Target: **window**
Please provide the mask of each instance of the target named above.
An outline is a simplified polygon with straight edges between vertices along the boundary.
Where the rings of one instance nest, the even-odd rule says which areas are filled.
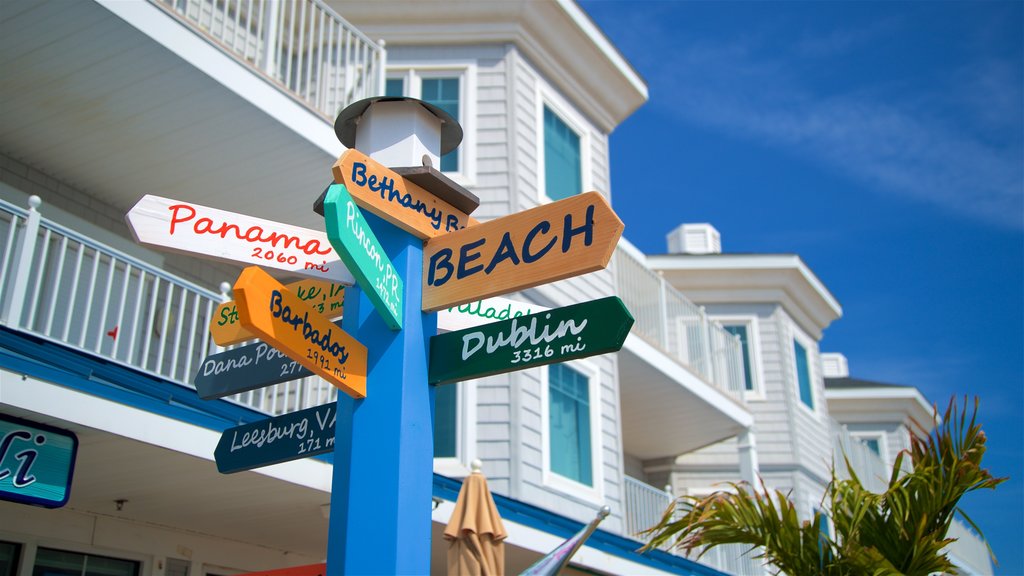
[[[590,408],[589,377],[563,364],[553,364],[548,367],[549,411],[549,433],[550,471],[586,486],[594,486],[593,477]]]
[[[548,197],[554,200],[563,199],[583,192],[580,138],[549,106],[543,106],[544,165],[545,190]]]
[[[862,440],[865,445],[873,452],[877,455],[881,457],[881,451],[879,441],[877,437],[875,438],[863,438]]]
[[[741,346],[741,351],[743,359],[743,368],[745,387],[746,391],[752,391],[755,389],[754,380],[754,365],[752,353],[753,349],[750,341],[749,326],[746,324],[723,324],[724,329],[729,333],[739,338]]]
[[[131,561],[101,556],[45,548],[41,547],[37,549],[35,564],[33,568],[33,576],[138,576],[140,571],[139,563]]]
[[[458,403],[457,384],[448,384],[436,387],[435,394],[434,423],[434,458],[457,458],[457,423]]]
[[[793,342],[799,397],[802,403],[812,410],[814,406],[810,373],[810,367],[806,348],[800,344],[796,339]]]
[[[20,554],[20,545],[8,542],[0,542],[0,576],[16,576],[18,569],[18,562]]]
[[[458,70],[444,69],[391,69],[385,82],[385,96],[406,96],[420,99],[437,106],[459,121],[464,133],[464,139],[458,148],[440,158],[440,170],[447,173],[468,173],[464,156],[469,147],[472,134],[467,122],[471,116],[465,106],[464,95],[471,93],[466,85],[471,78],[468,72],[470,66],[466,65]]]

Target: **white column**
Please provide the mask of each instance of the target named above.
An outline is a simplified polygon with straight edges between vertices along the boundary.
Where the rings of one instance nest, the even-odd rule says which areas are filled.
[[[756,436],[754,430],[749,428],[738,436],[740,474],[742,480],[747,482],[756,489],[758,485],[759,468],[756,444]]]

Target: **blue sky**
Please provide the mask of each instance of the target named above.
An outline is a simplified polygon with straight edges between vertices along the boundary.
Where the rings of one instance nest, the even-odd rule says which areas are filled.
[[[647,81],[651,99],[611,135],[613,205],[626,224],[625,236],[647,253],[664,253],[666,233],[682,222],[710,222],[720,231],[725,252],[798,253],[841,302],[845,315],[826,330],[821,350],[845,353],[854,377],[916,386],[943,408],[952,395],[981,397],[980,419],[990,440],[986,463],[995,475],[1012,477],[995,491],[971,498],[965,507],[987,535],[1000,562],[997,574],[1024,574],[1024,427],[1024,89],[1023,2],[624,2],[585,0],[581,5]],[[635,179],[632,167],[653,178]]]

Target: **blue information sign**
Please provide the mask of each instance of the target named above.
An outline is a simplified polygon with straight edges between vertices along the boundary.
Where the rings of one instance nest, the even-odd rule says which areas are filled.
[[[78,439],[74,433],[43,424],[31,422],[0,413],[0,499],[58,509],[68,502],[78,444]]]

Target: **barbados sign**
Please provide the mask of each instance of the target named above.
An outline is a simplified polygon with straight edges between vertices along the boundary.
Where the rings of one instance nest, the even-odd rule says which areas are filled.
[[[214,453],[218,471],[226,474],[303,458],[333,451],[337,413],[335,402],[224,430]]]
[[[431,337],[428,381],[433,384],[447,383],[497,374],[621,350],[634,320],[619,298],[609,297],[447,333]]]
[[[338,258],[324,233],[313,230],[146,194],[126,215],[127,223],[137,242],[168,249],[236,263],[262,266],[350,285],[355,281]]]
[[[360,207],[367,209],[400,228],[421,239],[434,237],[478,223],[465,213],[357,150],[350,149],[341,156],[332,168],[335,183],[344,184],[348,192]]]
[[[336,318],[341,316],[343,312],[344,286],[342,284],[310,279],[287,284],[286,288],[312,307],[313,309],[329,318]],[[256,338],[256,336],[250,333],[242,327],[238,319],[237,304],[233,301],[229,301],[220,305],[215,312],[209,326],[210,332],[214,342],[220,346],[228,346]]]
[[[423,311],[431,312],[488,297],[516,291],[601,269],[607,266],[624,226],[603,197],[596,192],[588,192],[447,234],[427,241],[424,247]]]
[[[324,221],[330,243],[336,250],[387,325],[394,330],[402,328],[404,284],[384,250],[344,185],[334,184],[329,187],[324,202]]]
[[[208,400],[222,397],[312,375],[312,372],[265,342],[260,342],[207,356],[200,366],[194,379],[194,384],[200,398]]]
[[[79,439],[74,433],[47,425],[0,414],[0,499],[52,508],[64,507],[69,498]]]
[[[239,320],[245,328],[263,340],[354,398],[366,397],[367,351],[365,346],[314,310],[260,268],[253,266],[242,271],[234,287],[234,293],[238,304]]]

